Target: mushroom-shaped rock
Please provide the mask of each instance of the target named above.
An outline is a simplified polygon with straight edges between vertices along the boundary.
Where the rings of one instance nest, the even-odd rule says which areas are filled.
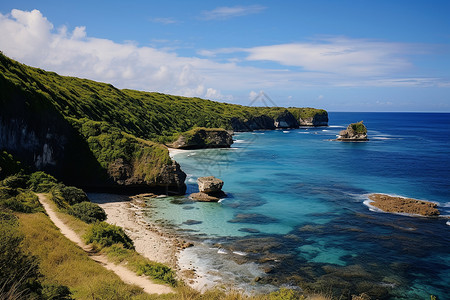
[[[213,193],[220,192],[223,186],[224,182],[221,180],[213,176],[210,176],[206,177],[202,177],[198,178],[197,182],[199,187],[200,192],[206,193],[208,194]]]
[[[216,202],[223,198],[227,195],[221,190],[223,186],[224,182],[221,180],[213,176],[209,176],[207,177],[202,177],[198,178],[197,182],[199,187],[200,192],[191,194],[190,197],[192,200],[208,202]]]
[[[364,126],[363,121],[360,121],[360,122],[349,124],[346,130],[342,130],[339,135],[337,139],[337,140],[342,141],[368,141],[367,133],[367,129],[365,125]]]

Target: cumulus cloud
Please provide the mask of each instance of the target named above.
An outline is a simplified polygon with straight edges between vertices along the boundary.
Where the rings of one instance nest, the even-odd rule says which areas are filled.
[[[190,96],[204,97],[216,100],[233,100],[238,96],[241,101],[245,99],[249,90],[276,90],[292,91],[301,87],[322,86],[439,86],[448,87],[449,83],[439,78],[408,78],[407,71],[411,66],[404,53],[411,53],[411,45],[337,37],[302,43],[295,43],[246,48],[233,48],[204,50],[199,52],[203,57],[181,57],[174,50],[140,46],[132,42],[117,43],[110,40],[88,36],[89,29],[81,25],[70,30],[66,27],[54,28],[53,24],[37,10],[27,12],[14,9],[7,15],[0,14],[0,48],[5,54],[26,64],[57,72],[61,74],[86,78],[111,83],[120,88],[128,88]],[[263,61],[270,61],[274,67],[270,68],[265,64],[258,64]],[[253,99],[259,94],[253,91],[249,96]]]
[[[218,7],[212,10],[202,12],[202,19],[207,20],[223,20],[235,17],[238,17],[247,15],[260,13],[266,9],[266,7],[259,5],[252,5],[246,6]]]

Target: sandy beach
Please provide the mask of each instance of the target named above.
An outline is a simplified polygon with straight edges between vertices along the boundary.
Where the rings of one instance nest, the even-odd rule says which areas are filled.
[[[145,221],[142,208],[145,205],[143,197],[156,197],[156,195],[138,195],[130,197],[126,196],[111,198],[111,194],[97,194],[92,201],[96,203],[104,209],[107,215],[107,222],[122,227],[128,235],[133,241],[137,252],[153,261],[165,264],[176,270],[177,276],[192,287],[197,288],[204,286],[204,285],[195,273],[191,264],[182,263],[181,266],[178,262],[180,251],[185,248],[194,245],[190,242],[188,242],[156,225]]]

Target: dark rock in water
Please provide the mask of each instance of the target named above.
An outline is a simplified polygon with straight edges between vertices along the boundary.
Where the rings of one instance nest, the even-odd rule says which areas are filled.
[[[199,188],[200,192],[207,193],[211,193],[220,192],[223,186],[224,182],[221,180],[213,176],[209,176],[207,177],[201,177],[197,179],[197,181]]]
[[[192,219],[188,220],[182,223],[182,224],[189,225],[194,225],[201,224],[204,222],[196,220],[190,220]]]
[[[241,228],[237,231],[249,233],[260,233],[260,231],[256,229],[250,228]]]
[[[274,124],[276,128],[297,128],[299,127],[299,123],[293,115],[287,110],[286,110],[282,113],[275,119]]]
[[[208,202],[217,202],[221,199],[227,196],[226,195],[226,194],[222,192],[210,193],[211,194],[200,192],[196,193],[192,193],[189,197],[191,197],[189,198],[195,201]]]
[[[244,214],[240,213],[242,214],[237,214],[233,219],[228,221],[230,223],[239,223],[258,224],[262,224],[275,223],[279,221],[278,219],[260,214],[253,213],[251,214]]]
[[[356,123],[349,124],[346,130],[342,130],[339,135],[337,139],[339,141],[368,141],[367,133],[367,129],[365,125],[364,126],[363,121]]]
[[[197,128],[190,131],[181,134],[176,141],[169,145],[170,147],[178,149],[192,149],[215,148],[229,148],[233,142],[232,135],[229,131],[219,128],[212,129],[206,128]]]
[[[183,209],[186,210],[191,210],[196,208],[192,206],[191,206],[184,206]]]

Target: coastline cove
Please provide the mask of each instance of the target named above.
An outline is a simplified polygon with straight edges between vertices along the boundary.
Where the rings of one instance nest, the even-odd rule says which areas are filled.
[[[424,299],[434,295],[444,300],[450,281],[450,239],[448,222],[450,193],[448,184],[450,166],[448,132],[450,121],[449,114],[403,113],[330,113],[330,127],[236,133],[232,148],[176,151],[173,156],[187,174],[187,194],[183,196],[148,198],[142,211],[146,220],[193,242],[194,246],[182,250],[178,255],[179,267],[190,269],[195,275],[190,284],[200,289],[218,284],[231,286],[250,292],[267,292],[281,286],[312,291],[326,291],[336,296],[366,293],[377,299]],[[368,194],[377,192],[437,202],[442,218],[426,218],[382,213],[371,210],[364,204]],[[196,179],[203,176],[216,176],[225,182],[223,190],[229,196],[216,203],[193,202],[187,196],[198,191]],[[363,143],[342,143],[334,141],[340,130],[356,119],[364,119],[371,142]]]

